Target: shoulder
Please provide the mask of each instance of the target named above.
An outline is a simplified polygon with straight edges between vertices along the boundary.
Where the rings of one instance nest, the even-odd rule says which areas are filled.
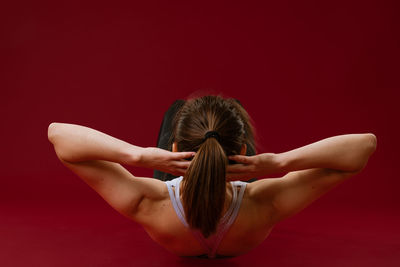
[[[258,200],[262,195],[263,199],[271,193],[271,195],[275,189],[276,191],[276,186],[279,182],[281,178],[269,178],[267,179],[262,179],[255,181],[251,183],[247,183],[246,189],[249,197],[255,200]]]
[[[131,215],[131,219],[141,224],[147,224],[156,217],[153,216],[157,215],[165,204],[166,201],[169,202],[170,198],[168,187],[168,185],[174,184],[178,180],[174,181],[161,181],[157,179],[153,178],[143,177],[139,177],[140,186],[142,191],[142,199],[137,207]]]
[[[347,172],[329,169],[317,168],[309,169],[290,172],[284,176],[279,178],[268,178],[257,181],[249,185],[249,198],[253,200],[260,207],[268,207],[272,209],[274,221],[278,222],[295,214],[308,206],[313,202],[339,184],[358,173],[360,171],[351,172]]]
[[[166,182],[161,181],[157,179],[149,177],[137,177],[138,179],[138,184],[139,182],[143,193],[143,197],[156,200],[162,198],[164,198],[167,191],[167,187]]]

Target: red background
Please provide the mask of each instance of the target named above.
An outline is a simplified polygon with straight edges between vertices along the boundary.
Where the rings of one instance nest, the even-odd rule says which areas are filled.
[[[155,146],[163,114],[175,99],[183,99],[195,92],[218,93],[239,99],[254,120],[259,138],[259,152],[283,152],[333,135],[372,132],[378,137],[378,147],[364,171],[336,188],[300,213],[277,226],[259,247],[247,254],[233,259],[216,261],[221,265],[290,266],[396,266],[400,263],[399,206],[400,177],[397,173],[399,144],[399,68],[400,56],[399,7],[396,1],[281,1],[274,3],[247,1],[134,1],[128,2],[14,1],[1,9],[1,72],[0,76],[2,125],[0,135],[3,142],[0,157],[2,164],[0,195],[0,266],[168,266],[211,263],[203,260],[184,260],[170,254],[153,242],[141,227],[117,213],[81,180],[59,162],[47,137],[47,127],[52,122],[76,123],[96,129],[139,146]],[[152,170],[127,167],[135,175],[152,177]]]

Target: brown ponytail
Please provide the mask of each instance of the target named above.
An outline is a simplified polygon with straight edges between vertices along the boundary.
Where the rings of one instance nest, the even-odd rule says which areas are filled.
[[[226,169],[228,162],[227,156],[239,154],[243,144],[246,144],[252,148],[254,144],[253,130],[246,111],[233,99],[224,99],[219,96],[205,96],[194,99],[186,101],[174,121],[173,139],[177,143],[179,151],[193,151],[197,152],[184,176],[182,187],[182,198],[186,219],[190,227],[200,230],[206,238],[215,232],[224,207],[226,191]],[[208,131],[214,131],[218,133],[218,138],[214,137],[204,138]]]
[[[216,223],[220,219],[224,206],[226,190],[226,181],[225,176],[226,172],[227,158],[223,149],[215,138],[208,138],[201,145],[194,158],[185,175],[183,197],[182,195],[187,222],[190,226],[201,230],[206,238],[216,230]]]

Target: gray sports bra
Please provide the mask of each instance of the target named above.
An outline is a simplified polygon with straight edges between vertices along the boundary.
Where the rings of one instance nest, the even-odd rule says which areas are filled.
[[[208,238],[206,238],[202,235],[201,231],[195,229],[191,229],[192,233],[204,248],[207,252],[207,254],[198,256],[199,257],[203,257],[208,256],[208,258],[223,257],[227,256],[216,255],[216,251],[218,247],[224,236],[234,222],[238,214],[243,197],[247,182],[239,181],[233,181],[231,183],[233,191],[233,195],[231,204],[227,211],[223,216],[220,221],[217,228],[217,232]],[[186,222],[184,210],[182,204],[180,200],[180,192],[179,187],[183,177],[181,176],[170,181],[166,181],[167,186],[172,203],[176,213],[181,222],[187,227],[189,228],[188,222]]]

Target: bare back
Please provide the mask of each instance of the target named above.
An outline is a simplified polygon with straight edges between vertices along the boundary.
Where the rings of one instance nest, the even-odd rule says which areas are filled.
[[[311,169],[291,172],[280,178],[262,179],[247,185],[239,211],[238,216],[222,240],[217,250],[217,255],[236,256],[245,253],[264,241],[275,225],[280,221],[300,211],[322,195],[355,173],[344,172],[326,169]],[[206,253],[189,229],[180,221],[174,209],[165,183],[151,178],[156,193],[152,199],[146,197],[140,204],[132,219],[141,224],[154,241],[158,243],[171,252],[183,256],[198,256]],[[226,198],[228,205],[232,199],[232,186],[227,186]]]

